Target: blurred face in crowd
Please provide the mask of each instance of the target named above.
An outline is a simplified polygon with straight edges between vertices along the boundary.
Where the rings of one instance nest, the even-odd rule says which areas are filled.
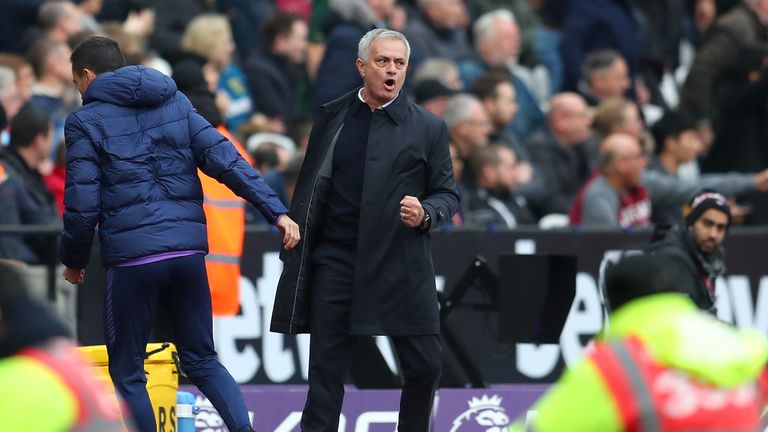
[[[424,11],[431,22],[438,28],[449,29],[457,28],[464,22],[465,8],[463,0],[434,0],[425,5]]]
[[[368,5],[373,11],[376,16],[376,20],[382,20],[387,18],[391,15],[395,5],[395,0],[367,0]]]
[[[687,130],[682,132],[676,137],[667,137],[665,141],[665,151],[670,152],[678,163],[686,163],[692,161],[701,153],[703,144],[696,130]]]
[[[2,97],[0,99],[0,103],[6,113],[8,119],[14,117],[24,104],[24,101],[20,95],[17,83],[13,82],[8,84],[2,93]]]
[[[34,83],[35,79],[34,73],[30,65],[26,64],[19,70],[16,78],[18,82],[16,82],[20,98],[24,101],[27,101],[31,96],[31,87]],[[71,79],[71,70],[68,64],[67,67],[70,75],[70,79],[66,82],[70,83]]]
[[[489,115],[494,127],[498,129],[505,127],[513,120],[518,110],[514,86],[508,82],[503,82],[496,86],[496,94],[494,98],[489,98],[483,101],[485,108]]]
[[[728,216],[722,211],[715,209],[708,209],[691,225],[690,231],[694,241],[700,251],[706,254],[715,251],[723,242],[727,233],[728,223]]]
[[[517,183],[516,179],[517,177],[516,173],[517,163],[516,157],[513,151],[507,147],[499,146],[497,152],[498,152],[499,162],[496,166],[491,168],[493,172],[492,176],[493,180],[493,184],[496,190],[502,192],[510,193],[514,191]]]
[[[47,66],[49,72],[59,80],[63,84],[67,84],[73,80],[71,65],[69,58],[71,54],[71,50],[67,44],[61,42],[55,52],[51,57]]]
[[[82,30],[81,23],[81,13],[75,5],[68,1],[62,3],[65,13],[59,21],[57,27],[61,29],[63,34],[65,34],[67,37],[76,33]]]
[[[564,144],[575,145],[580,144],[587,140],[591,134],[591,128],[592,121],[589,109],[583,97],[572,93],[557,95],[552,98],[550,116],[551,128],[556,135]]]
[[[639,184],[647,162],[645,155],[637,138],[631,136],[626,134],[613,134],[605,139],[603,146],[613,153],[613,160],[610,168],[615,172],[625,187],[632,187]]]
[[[624,108],[622,116],[622,122],[615,132],[622,132],[639,138],[644,130],[644,124],[640,116],[639,110],[635,104],[631,104]]]
[[[306,57],[307,49],[308,25],[301,20],[297,20],[293,22],[291,32],[286,36],[278,36],[275,41],[276,48],[276,52],[285,56],[294,64],[300,64],[304,62]]]
[[[628,67],[624,59],[619,58],[615,60],[611,66],[604,70],[594,73],[589,84],[592,92],[598,99],[603,99],[611,97],[618,97],[624,95],[630,86]]]
[[[494,20],[491,24],[492,31],[486,37],[479,41],[478,46],[479,53],[484,61],[491,66],[502,66],[511,61],[516,61],[519,55],[520,49],[520,42],[519,29],[516,23],[510,20],[498,18]]]
[[[455,126],[456,134],[470,149],[474,149],[482,147],[488,144],[489,140],[489,135],[492,131],[492,124],[486,112],[480,103],[475,102],[471,104],[469,118]],[[466,157],[469,155],[463,155]]]
[[[379,38],[372,41],[367,60],[358,59],[356,65],[364,83],[363,96],[367,104],[373,108],[380,107],[397,96],[400,91],[405,80],[408,63],[406,46],[403,41],[393,38]]]

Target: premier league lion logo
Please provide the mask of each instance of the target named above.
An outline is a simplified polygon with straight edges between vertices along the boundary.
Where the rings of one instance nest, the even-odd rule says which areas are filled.
[[[497,395],[490,397],[484,394],[481,398],[474,397],[468,401],[469,409],[464,412],[454,420],[450,432],[502,432],[504,428],[510,424],[510,420],[503,407],[501,406],[502,398]]]

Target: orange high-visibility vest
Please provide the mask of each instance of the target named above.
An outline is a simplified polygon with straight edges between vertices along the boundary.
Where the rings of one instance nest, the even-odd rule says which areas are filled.
[[[209,253],[205,259],[209,285],[211,290],[212,310],[214,315],[221,316],[235,315],[238,311],[239,305],[239,293],[240,259],[242,254],[245,223],[245,200],[239,197],[223,184],[199,171],[204,197],[203,207],[207,221],[207,229],[209,248]],[[223,125],[216,129],[232,142],[240,154],[252,166],[252,161],[247,152]]]
[[[691,377],[683,372],[660,364],[654,360],[638,338],[633,338],[609,344],[598,343],[591,358],[595,363],[614,399],[626,431],[754,431],[758,429],[763,397],[755,382],[734,388],[719,388]]]

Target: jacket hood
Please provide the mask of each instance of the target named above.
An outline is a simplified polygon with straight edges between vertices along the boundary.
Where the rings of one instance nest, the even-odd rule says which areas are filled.
[[[143,66],[128,66],[98,75],[90,85],[83,98],[84,105],[94,101],[99,101],[121,106],[137,108],[146,107],[152,107],[162,104],[173,96],[177,90],[175,82],[169,77],[156,70]]]
[[[757,379],[765,366],[768,355],[768,343],[763,335],[752,329],[741,330],[717,320],[714,316],[698,311],[693,303],[686,296],[674,293],[647,296],[630,302],[618,309],[611,319],[610,327],[606,333],[607,339],[637,335],[659,362],[683,371],[694,377],[721,387],[736,387]]]

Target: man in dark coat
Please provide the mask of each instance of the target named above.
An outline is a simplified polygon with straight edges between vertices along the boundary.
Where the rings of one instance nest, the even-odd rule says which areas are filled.
[[[282,333],[310,333],[309,393],[301,423],[301,431],[337,431],[344,392],[343,385],[350,364],[353,344],[357,335],[391,335],[403,369],[404,385],[400,408],[399,428],[403,431],[427,431],[433,398],[441,371],[438,311],[429,231],[449,221],[459,207],[444,122],[406,98],[401,91],[408,65],[409,47],[403,34],[378,28],[367,33],[359,42],[357,67],[365,86],[323,106],[313,129],[289,213],[298,220],[304,242],[292,251],[281,254],[285,266],[278,286],[271,329]]]
[[[730,207],[725,196],[713,190],[705,189],[694,197],[685,209],[684,223],[670,229],[662,239],[651,244],[648,250],[650,254],[667,256],[675,260],[691,281],[689,285],[693,291],[689,293],[692,299],[700,309],[715,312],[715,299],[714,292],[716,279],[725,272],[723,245],[731,220]]]
[[[14,225],[57,224],[60,220],[53,196],[46,186],[38,169],[48,158],[52,142],[53,130],[49,113],[43,108],[33,104],[26,104],[16,115],[11,122],[12,128],[9,148],[0,149],[0,225]],[[45,264],[53,257],[51,249],[51,239],[43,236],[28,236],[4,234],[0,236],[0,258],[16,260],[30,265]]]
[[[171,321],[183,368],[192,382],[209,398],[230,431],[252,431],[245,403],[236,382],[218,360],[213,344],[211,300],[204,261],[208,246],[202,190],[197,167],[260,209],[266,219],[284,232],[284,247],[291,248],[299,242],[298,226],[286,215],[286,209],[252,167],[238,153],[234,146],[196,112],[187,97],[178,91],[173,79],[145,66],[128,66],[115,41],[94,35],[77,45],[71,57],[74,80],[83,98],[83,107],[69,116],[65,128],[67,152],[64,225],[59,255],[66,268],[63,276],[71,283],[82,283],[94,233],[98,225],[103,264],[108,268],[105,298],[105,333],[110,375],[117,391],[124,397],[141,432],[157,431],[154,414],[147,391],[143,365],[145,349],[157,307],[162,304]]]

